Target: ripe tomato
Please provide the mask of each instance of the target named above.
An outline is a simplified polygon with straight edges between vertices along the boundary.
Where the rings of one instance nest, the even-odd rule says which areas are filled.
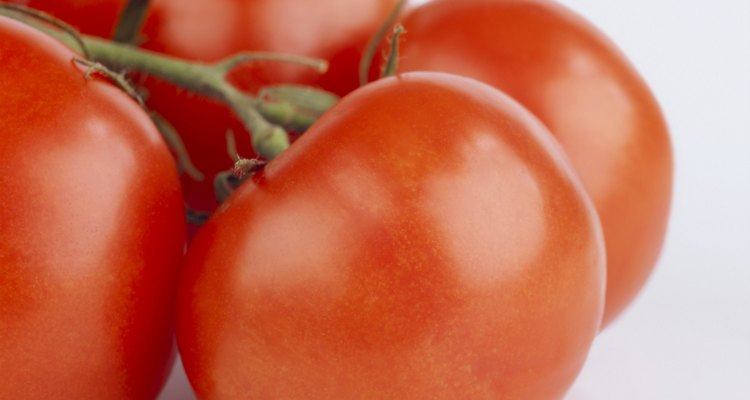
[[[329,399],[383,398],[402,399],[471,398],[560,399],[578,373],[598,329],[603,306],[604,275],[602,238],[595,212],[551,136],[533,116],[503,94],[476,81],[445,74],[423,73],[384,79],[350,94],[323,116],[304,136],[230,197],[198,234],[188,251],[178,294],[178,343],[188,376],[199,398],[225,399],[312,398]]]
[[[156,396],[167,377],[173,358],[174,300],[177,270],[183,253],[185,226],[178,176],[170,154],[145,112],[115,86],[97,78],[86,80],[83,69],[71,60],[76,55],[63,45],[33,29],[3,17],[0,21],[0,128],[0,221],[0,399],[148,399]]]
[[[672,153],[667,127],[657,103],[641,77],[620,51],[592,25],[556,2],[535,0],[437,0],[416,9],[403,20],[406,31],[401,48],[401,71],[444,71],[476,78],[503,90],[539,117],[561,143],[593,200],[602,222],[607,252],[607,293],[604,324],[611,322],[630,302],[644,284],[651,272],[660,252],[667,224],[672,187]]]

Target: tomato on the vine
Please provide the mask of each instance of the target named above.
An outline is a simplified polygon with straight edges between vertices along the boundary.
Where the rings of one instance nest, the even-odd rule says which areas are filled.
[[[672,181],[672,152],[667,126],[657,103],[646,84],[623,54],[590,23],[556,2],[536,0],[436,0],[413,10],[402,22],[406,31],[400,46],[402,71],[443,71],[475,78],[499,88],[517,100],[542,120],[563,146],[594,203],[602,222],[607,252],[607,294],[604,324],[611,322],[630,302],[644,284],[654,267],[663,243],[670,205]]]
[[[138,43],[145,48],[189,60],[211,62],[245,51],[276,52],[318,58],[329,62],[328,72],[321,75],[308,67],[272,62],[255,62],[240,66],[231,73],[232,82],[242,89],[253,92],[266,85],[280,83],[292,83],[312,85],[342,95],[358,87],[358,63],[369,39],[385,20],[398,0],[322,0],[310,1],[288,0],[153,0]],[[249,134],[227,106],[200,95],[196,95],[153,78],[136,78],[136,83],[145,86],[147,104],[170,122],[181,136],[195,165],[205,176],[200,182],[184,174],[182,180],[187,206],[202,211],[211,211],[218,205],[213,192],[213,179],[216,173],[232,168],[233,159],[227,153],[226,132],[233,131],[241,157],[254,157]],[[73,24],[86,33],[109,37],[125,4],[126,0],[13,0],[46,11]]]
[[[238,67],[231,75],[232,81],[240,88],[253,92],[262,86],[277,83],[294,83],[314,85],[341,95],[357,88],[357,65],[367,41],[382,23],[397,0],[323,0],[313,1],[279,0],[232,1],[198,0],[187,2],[179,0],[159,0],[154,2],[151,18],[144,29],[145,48],[191,60],[216,61],[242,51],[263,51],[293,54],[324,59],[330,63],[329,71],[322,76],[306,67],[275,62],[255,62]],[[148,104],[172,122],[184,141],[194,164],[206,177],[204,181],[197,181],[185,175],[182,180],[188,205],[199,210],[211,211],[218,205],[213,192],[212,180],[216,173],[231,168],[233,161],[227,153],[226,131],[233,131],[241,157],[254,157],[248,133],[227,107],[204,97],[192,95],[170,85],[150,79],[144,83],[149,93]]]
[[[218,399],[314,398],[327,399],[384,398],[400,399],[479,398],[560,399],[575,378],[598,331],[603,308],[605,256],[596,213],[560,149],[541,123],[515,102],[489,86],[462,77],[425,72],[385,79],[359,89],[341,100],[300,139],[230,197],[200,231],[188,250],[178,293],[177,339],[185,369],[198,397]]]
[[[21,23],[0,16],[0,137],[0,361],[0,399],[147,399],[156,397],[167,377],[174,357],[174,300],[178,267],[183,254],[185,229],[184,210],[176,167],[170,153],[146,113],[117,87],[95,75],[86,79],[86,68],[73,60],[79,56],[61,43]]]

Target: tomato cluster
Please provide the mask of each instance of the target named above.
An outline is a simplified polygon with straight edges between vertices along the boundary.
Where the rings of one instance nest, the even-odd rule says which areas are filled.
[[[624,309],[645,282],[661,249],[671,196],[672,162],[668,130],[654,97],[627,59],[591,24],[557,3],[539,0],[436,0],[411,9],[399,18],[407,33],[383,43],[379,53],[398,62],[398,73],[360,86],[357,69],[369,42],[397,5],[397,0],[222,0],[153,0],[134,46],[206,66],[243,51],[286,53],[325,60],[330,68],[322,74],[304,66],[264,60],[239,64],[223,79],[260,103],[269,84],[302,85],[342,97],[306,130],[287,132],[295,139],[288,149],[236,183],[236,191],[223,203],[215,197],[215,178],[238,160],[227,151],[227,133],[236,140],[238,156],[256,158],[247,122],[203,84],[189,90],[165,75],[124,67],[129,84],[48,35],[22,23],[0,15],[0,124],[3,134],[0,144],[0,398],[154,398],[162,387],[174,357],[173,332],[190,382],[199,398],[222,399],[252,398],[561,399],[574,381],[598,332]],[[138,1],[115,0],[15,1],[49,13],[90,35],[110,38],[125,8]],[[175,129],[201,178],[182,174],[149,116],[155,113]],[[185,211],[212,214],[194,237],[186,234]],[[136,88],[149,113],[113,83]]]

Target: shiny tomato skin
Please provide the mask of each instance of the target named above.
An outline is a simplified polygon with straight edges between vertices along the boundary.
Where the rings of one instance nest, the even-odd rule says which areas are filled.
[[[407,33],[401,43],[401,71],[443,71],[475,78],[497,87],[517,100],[542,120],[563,146],[594,203],[602,222],[607,252],[607,293],[604,326],[613,321],[635,297],[649,277],[662,247],[670,209],[673,169],[672,153],[667,125],[658,105],[646,84],[625,56],[595,27],[557,2],[536,0],[437,0],[414,10],[403,21]]]
[[[604,255],[600,229],[592,206],[552,137],[534,117],[503,94],[479,82],[447,74],[417,73],[381,80],[349,94],[285,152],[230,197],[198,234],[188,250],[178,291],[177,340],[188,377],[200,399],[360,399],[381,398],[404,399],[560,399],[576,377],[599,327],[604,295]]]
[[[167,377],[174,358],[174,301],[178,268],[183,254],[185,229],[184,210],[176,168],[167,148],[149,118],[134,101],[110,83],[96,77],[87,81],[84,69],[73,62],[74,52],[36,30],[2,17],[0,21],[0,132],[0,221],[0,399],[155,399]]]

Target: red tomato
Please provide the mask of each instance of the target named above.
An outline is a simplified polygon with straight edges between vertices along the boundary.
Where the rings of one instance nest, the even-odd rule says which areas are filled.
[[[218,0],[196,0],[188,2],[180,0],[156,0],[154,4],[151,18],[145,29],[146,40],[143,47],[183,58],[204,61],[216,61],[242,51],[265,51],[286,53],[326,59],[330,62],[329,72],[322,77],[308,68],[287,64],[258,62],[237,68],[230,77],[238,87],[254,92],[261,86],[272,83],[298,83],[315,85],[340,94],[345,94],[358,86],[357,65],[366,43],[383,22],[397,0],[323,0],[311,1],[289,0]],[[148,104],[172,122],[182,137],[194,163],[207,177],[204,181],[198,182],[186,176],[182,179],[189,207],[211,212],[218,204],[214,197],[213,180],[216,173],[231,168],[233,161],[227,154],[225,136],[228,129],[234,132],[241,156],[253,158],[249,135],[228,108],[204,97],[192,95],[172,86],[149,79],[145,84],[149,92]]]
[[[403,20],[406,31],[401,47],[401,71],[425,70],[450,72],[475,78],[499,88],[520,102],[543,121],[565,149],[594,203],[602,222],[607,250],[607,293],[604,324],[610,323],[630,302],[644,284],[651,272],[661,249],[668,219],[672,182],[672,152],[667,127],[659,107],[643,80],[621,52],[591,24],[556,2],[535,0],[437,0],[416,9]]]
[[[290,148],[231,196],[197,235],[188,252],[178,294],[178,342],[189,379],[200,398],[223,399],[348,399],[379,398],[402,399],[475,398],[560,399],[576,376],[598,331],[604,296],[604,256],[600,229],[592,207],[550,134],[533,116],[496,90],[475,81],[450,75],[426,73],[385,79],[347,95]]]
[[[172,157],[149,119],[136,103],[114,86],[100,79],[85,80],[83,68],[71,60],[76,55],[58,42],[29,27],[3,17],[0,21],[0,127],[0,221],[0,399],[148,399],[156,396],[167,377],[173,358],[174,301],[177,269],[183,253],[185,229],[184,214],[178,177]]]

